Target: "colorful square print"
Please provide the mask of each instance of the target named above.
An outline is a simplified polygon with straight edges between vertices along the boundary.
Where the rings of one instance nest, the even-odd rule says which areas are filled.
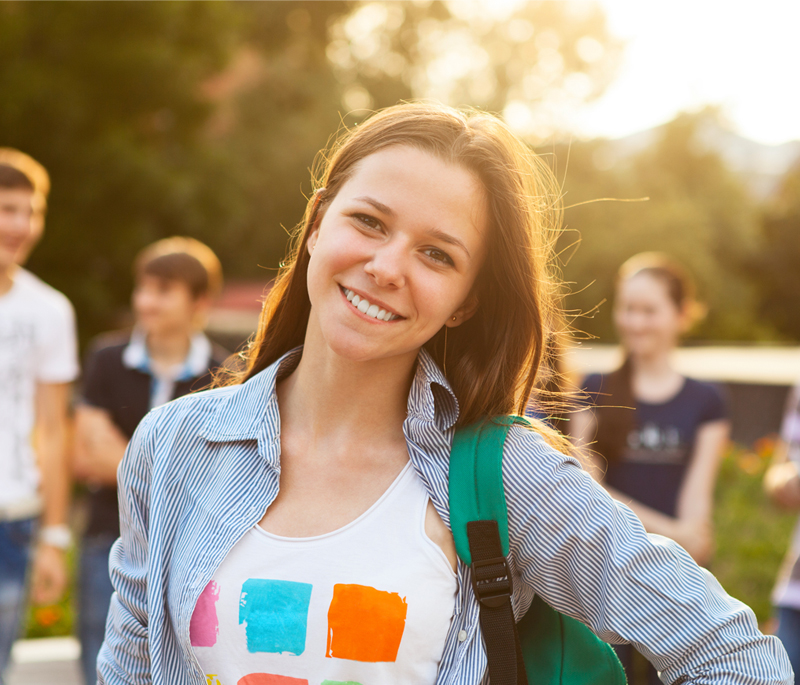
[[[243,677],[238,681],[237,685],[308,685],[309,680],[271,674],[261,673],[252,673]]]
[[[246,630],[247,648],[249,652],[284,653],[299,655],[305,651],[308,611],[312,589],[311,584],[286,581],[251,578],[244,582],[240,596],[239,611],[239,624],[245,624]]]
[[[345,584],[336,584],[328,613],[328,631],[326,656],[364,662],[394,662],[403,636],[407,611],[407,603],[398,593],[384,592],[368,586]]]
[[[216,604],[219,598],[220,589],[218,584],[212,580],[207,585],[197,600],[190,622],[190,639],[192,646],[205,647],[213,647],[216,643],[219,631],[219,624],[216,609]]]

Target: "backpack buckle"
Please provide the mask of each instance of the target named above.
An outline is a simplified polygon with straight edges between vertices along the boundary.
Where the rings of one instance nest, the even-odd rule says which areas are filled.
[[[472,586],[478,600],[481,604],[493,608],[501,607],[510,598],[513,591],[513,583],[506,557],[497,557],[473,562],[471,566],[472,570]]]

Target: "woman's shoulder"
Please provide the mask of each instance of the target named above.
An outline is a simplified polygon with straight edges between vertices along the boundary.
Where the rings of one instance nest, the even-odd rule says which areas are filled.
[[[570,472],[575,469],[582,471],[580,463],[576,458],[559,450],[551,444],[545,436],[545,428],[539,430],[534,423],[516,423],[509,429],[503,449],[503,465],[504,477],[513,482],[522,481],[532,484],[537,482],[543,484]]]
[[[584,392],[591,394],[600,392],[607,383],[607,374],[599,373],[588,373],[583,379],[581,386]]]
[[[682,402],[690,402],[697,405],[702,411],[704,421],[708,421],[728,418],[730,401],[726,388],[720,384],[686,377],[683,389],[680,394]]]

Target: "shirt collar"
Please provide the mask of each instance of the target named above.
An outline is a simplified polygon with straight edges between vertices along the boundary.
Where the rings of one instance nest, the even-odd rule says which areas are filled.
[[[458,401],[448,381],[430,354],[423,347],[418,356],[416,372],[412,384],[408,401],[408,414],[433,423],[442,431],[449,429],[456,423],[459,412]]]
[[[213,442],[225,442],[241,440],[263,440],[278,435],[276,384],[278,380],[290,374],[299,362],[303,347],[298,347],[285,354],[275,362],[239,386],[235,386],[204,425],[201,436]],[[407,409],[409,415],[434,424],[443,432],[455,425],[458,415],[458,402],[447,380],[428,352],[422,348],[419,354],[415,373],[409,394]]]
[[[190,347],[182,367],[174,380],[182,381],[201,376],[206,373],[211,364],[212,346],[208,338],[201,332],[197,332],[190,338]],[[125,367],[153,375],[146,343],[146,334],[141,329],[135,328],[132,333],[128,344],[123,351],[122,358]]]

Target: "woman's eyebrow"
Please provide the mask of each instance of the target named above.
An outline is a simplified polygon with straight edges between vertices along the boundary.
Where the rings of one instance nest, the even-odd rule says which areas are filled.
[[[368,196],[363,196],[362,197],[354,198],[358,201],[361,201],[369,204],[384,214],[391,217],[395,217],[395,212],[390,208],[384,204],[375,199]]]
[[[465,244],[458,238],[437,228],[430,228],[427,232],[430,236],[444,242],[458,247],[470,258],[471,256]]]

